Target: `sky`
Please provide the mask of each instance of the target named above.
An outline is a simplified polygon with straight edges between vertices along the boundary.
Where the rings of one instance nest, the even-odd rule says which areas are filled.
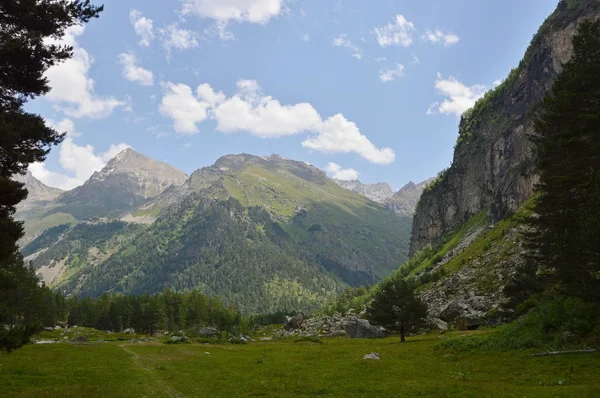
[[[420,0],[105,0],[102,15],[85,26],[74,26],[58,41],[74,46],[74,58],[45,72],[52,91],[26,105],[28,111],[41,114],[55,129],[68,134],[63,144],[53,148],[45,163],[30,165],[33,175],[48,185],[70,190],[79,185],[127,146],[155,159],[166,162],[189,174],[199,168],[211,165],[221,156],[232,153],[275,154],[310,163],[341,179],[360,179],[363,183],[387,182],[396,190],[410,181],[421,182],[450,165],[461,113],[508,75],[509,71],[518,64],[536,30],[557,5],[558,0]]]

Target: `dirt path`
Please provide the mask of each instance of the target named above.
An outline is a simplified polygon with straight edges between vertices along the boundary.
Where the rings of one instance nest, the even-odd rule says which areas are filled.
[[[141,360],[141,356],[128,348],[133,344],[123,344],[117,346],[119,347],[129,354],[130,354],[136,367],[142,371],[152,374],[151,379],[157,390],[163,392],[166,396],[174,398],[183,398],[186,396],[181,393],[155,375],[151,366],[147,363]]]

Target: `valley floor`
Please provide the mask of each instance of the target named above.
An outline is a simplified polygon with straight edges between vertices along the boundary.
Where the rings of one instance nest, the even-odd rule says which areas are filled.
[[[200,344],[168,345],[160,343],[135,343],[113,342],[108,343],[31,345],[9,355],[0,353],[0,395],[7,397],[234,397],[242,396],[293,397],[327,396],[412,397],[420,396],[452,397],[600,397],[600,353],[531,358],[529,352],[517,351],[455,354],[432,348],[441,339],[437,334],[413,338],[401,345],[397,338],[374,340],[323,339],[321,344],[288,340],[256,342],[245,345],[212,345]],[[381,361],[364,360],[362,356],[371,352],[380,352]]]

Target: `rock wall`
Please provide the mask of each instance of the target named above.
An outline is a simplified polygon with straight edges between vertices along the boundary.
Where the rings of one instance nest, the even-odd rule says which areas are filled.
[[[596,0],[562,0],[556,10],[545,22],[532,42],[522,62],[501,85],[487,95],[462,117],[459,129],[459,140],[456,147],[452,167],[421,196],[413,222],[413,234],[411,244],[411,255],[430,244],[434,244],[445,234],[458,228],[471,217],[482,210],[488,209],[491,222],[499,221],[509,212],[515,210],[532,195],[537,178],[534,174],[535,154],[528,136],[535,134],[533,123],[535,112],[565,63],[571,58],[573,52],[572,39],[579,23],[586,19],[596,19],[600,17],[600,2]]]

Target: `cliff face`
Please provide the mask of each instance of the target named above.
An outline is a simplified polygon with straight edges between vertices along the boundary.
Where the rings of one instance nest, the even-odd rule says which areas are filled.
[[[532,195],[537,178],[533,172],[536,156],[528,136],[535,134],[533,123],[536,110],[564,65],[573,56],[572,39],[578,26],[583,20],[600,18],[600,2],[596,0],[562,0],[552,15],[546,20],[533,40],[521,63],[500,86],[490,92],[462,117],[452,166],[439,177],[422,195],[414,217],[411,255],[430,244],[434,244],[445,234],[456,229],[478,212],[487,209],[490,222],[496,222],[515,209]]]

